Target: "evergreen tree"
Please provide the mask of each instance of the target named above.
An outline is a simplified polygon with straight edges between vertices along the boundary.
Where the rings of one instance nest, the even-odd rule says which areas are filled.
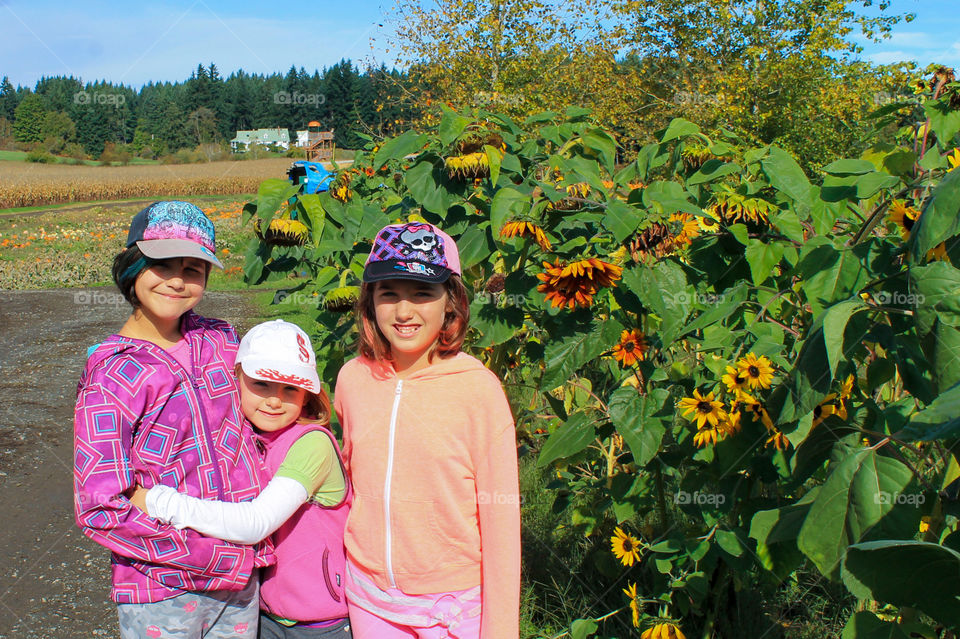
[[[42,98],[37,94],[30,92],[21,100],[14,113],[15,120],[13,125],[14,135],[17,141],[27,143],[35,143],[43,141],[42,126],[46,111]]]
[[[19,102],[17,93],[12,84],[9,80],[8,76],[4,76],[0,82],[0,117],[5,118],[9,121],[13,121],[15,110]]]

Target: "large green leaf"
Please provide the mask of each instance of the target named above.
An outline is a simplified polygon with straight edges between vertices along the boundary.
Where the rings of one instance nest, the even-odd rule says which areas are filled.
[[[743,169],[738,164],[731,162],[726,162],[716,159],[710,159],[695,173],[686,180],[687,185],[692,186],[712,182],[728,175],[741,173]]]
[[[809,502],[787,506],[777,509],[759,511],[754,514],[750,524],[749,536],[757,542],[757,556],[763,566],[782,580],[803,561],[803,556],[797,547],[796,539],[810,508]]]
[[[449,109],[444,109],[444,113],[439,123],[438,130],[438,135],[443,146],[446,147],[453,143],[457,138],[471,122],[471,119],[461,115]]]
[[[757,239],[749,238],[745,253],[751,272],[752,280],[756,286],[763,284],[771,274],[784,255],[784,245],[775,242],[767,243]]]
[[[937,100],[932,100],[925,103],[924,108],[926,114],[930,120],[930,127],[936,135],[940,147],[949,150],[954,137],[960,130],[960,110],[951,104],[954,96],[949,95]]]
[[[912,474],[910,469],[900,461],[879,455],[873,449],[865,449],[847,457],[835,466],[820,490],[799,533],[798,546],[815,564],[822,573],[832,579],[839,579],[844,556],[849,545],[862,541],[883,518],[891,513],[897,505],[898,498],[911,482]]]
[[[276,214],[281,207],[286,205],[287,200],[298,193],[299,188],[288,181],[278,178],[268,178],[260,183],[257,196],[257,215],[262,223],[269,222]]]
[[[826,173],[834,175],[860,175],[875,172],[876,168],[872,162],[866,160],[850,159],[840,159],[829,164],[822,169]]]
[[[379,170],[388,160],[399,160],[410,154],[420,151],[427,142],[427,136],[423,134],[419,134],[413,130],[408,130],[399,136],[386,140],[375,154],[372,166],[373,170]]]
[[[514,305],[498,306],[496,296],[480,296],[470,305],[471,320],[470,324],[480,335],[475,345],[481,348],[498,344],[511,339],[522,326],[524,317],[522,309]]]
[[[952,440],[960,437],[960,385],[955,385],[942,393],[931,403],[922,410],[913,415],[907,427],[899,435],[908,441],[913,440],[932,441],[946,439]]]
[[[585,151],[597,158],[608,172],[611,176],[615,171],[616,143],[609,133],[601,129],[590,129],[581,136],[581,141]]]
[[[613,199],[607,202],[606,213],[604,217],[604,226],[611,231],[618,242],[622,242],[636,230],[643,218],[639,210],[632,206],[618,199]]]
[[[761,165],[772,186],[792,199],[802,217],[807,215],[812,205],[811,190],[811,184],[798,163],[789,152],[771,145],[768,155],[761,160]]]
[[[653,209],[659,206],[663,213],[670,214],[678,212],[684,212],[703,217],[705,216],[704,211],[689,201],[690,195],[678,182],[661,180],[650,183],[643,191],[642,200],[645,206]]]
[[[596,438],[595,421],[583,412],[573,414],[550,435],[540,452],[537,462],[537,466],[542,468],[557,460],[577,454],[584,449]]]
[[[669,142],[673,140],[699,134],[701,130],[699,126],[683,118],[674,118],[668,126],[660,140],[661,144]]]
[[[960,553],[942,545],[910,540],[884,540],[857,544],[849,547],[844,565],[843,579],[846,586],[858,597],[875,599],[882,602],[917,608],[936,620],[954,629],[960,628]]]
[[[443,185],[443,171],[433,160],[427,158],[420,161],[404,173],[404,180],[410,193],[425,209],[443,216],[454,200]]]
[[[514,217],[521,216],[530,209],[530,198],[511,187],[504,187],[497,191],[491,203],[491,227],[494,234],[499,234],[504,224]]]
[[[928,251],[948,239],[957,235],[960,230],[960,170],[955,170],[950,172],[934,190],[930,200],[925,206],[921,215],[912,228],[908,246],[911,258],[915,262],[923,261]]]
[[[613,319],[594,323],[590,332],[578,333],[562,341],[551,341],[546,349],[545,356],[546,369],[540,385],[541,390],[547,391],[563,384],[582,366],[596,359],[605,351],[610,350],[618,341],[624,326]]]
[[[470,225],[456,241],[462,270],[466,270],[486,260],[495,249],[488,232],[490,224],[485,222],[475,225]]]
[[[855,298],[843,301],[828,308],[822,315],[823,336],[829,365],[829,375],[832,380],[839,363],[845,359],[843,351],[843,342],[844,332],[851,316],[868,308],[866,304],[859,298]]]
[[[634,457],[634,461],[638,467],[643,467],[653,459],[659,451],[666,429],[665,419],[671,419],[672,410],[664,410],[669,399],[669,392],[662,388],[654,388],[647,397],[640,395],[637,390],[631,387],[625,387],[616,390],[610,397],[608,403],[611,420],[626,443]]]
[[[665,260],[657,263],[653,268],[634,268],[625,270],[623,274],[623,285],[634,294],[644,306],[650,309],[661,319],[660,336],[663,345],[667,346],[675,340],[684,328],[683,324],[692,306],[694,292],[687,282],[686,275],[681,267],[672,262]]]
[[[838,250],[826,238],[819,238],[804,247],[797,269],[804,278],[801,287],[816,316],[832,304],[853,297],[869,280],[869,273],[864,269],[857,256],[849,249]]]
[[[841,639],[909,639],[909,636],[900,625],[895,622],[888,622],[880,619],[871,611],[858,611],[848,621],[841,635]]]
[[[960,326],[960,270],[945,262],[935,262],[926,266],[910,269],[910,280],[915,293],[903,295],[903,301],[908,302],[907,306],[915,306],[917,311],[917,323],[922,335],[931,331],[938,320],[953,326]]]

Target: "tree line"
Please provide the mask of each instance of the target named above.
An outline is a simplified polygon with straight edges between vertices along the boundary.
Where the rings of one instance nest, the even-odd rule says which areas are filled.
[[[391,133],[411,117],[412,105],[398,103],[393,94],[403,85],[403,73],[383,67],[360,70],[348,59],[310,74],[302,67],[293,67],[285,74],[252,74],[239,70],[224,78],[215,64],[198,65],[185,82],[151,82],[138,89],[108,81],[86,82],[71,76],[42,77],[33,88],[12,85],[5,75],[0,83],[0,142],[24,148],[39,147],[54,154],[100,157],[108,146],[123,145],[138,156],[157,157],[209,143],[224,144],[235,136],[237,130],[268,128],[305,129],[309,121],[319,121],[324,130],[334,129],[337,146],[355,149],[363,143],[360,135],[382,136]]]

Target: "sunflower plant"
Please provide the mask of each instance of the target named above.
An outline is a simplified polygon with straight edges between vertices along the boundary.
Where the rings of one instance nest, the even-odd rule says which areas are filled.
[[[689,120],[675,119],[625,164],[615,135],[598,127],[585,109],[536,115],[520,123],[498,113],[446,111],[435,129],[402,133],[359,152],[343,194],[297,195],[278,180],[265,182],[245,211],[265,228],[287,210],[308,230],[294,246],[275,246],[253,237],[247,256],[247,278],[254,282],[274,279],[316,305],[318,358],[328,383],[351,352],[354,329],[348,305],[321,301],[353,298],[373,234],[386,223],[423,219],[443,227],[458,243],[465,282],[473,297],[467,348],[503,379],[513,405],[524,462],[542,474],[561,531],[574,529],[590,550],[577,563],[558,558],[581,583],[603,583],[569,621],[571,636],[725,637],[745,605],[763,601],[802,569],[814,569],[859,598],[893,606],[897,614],[880,618],[865,604],[849,621],[844,637],[870,637],[893,624],[958,628],[955,575],[960,566],[956,496],[960,465],[951,448],[960,435],[955,407],[960,398],[960,242],[960,172],[952,170],[960,140],[960,92],[950,73],[933,68],[931,81],[874,114],[884,138],[856,158],[836,160],[809,176],[789,153],[773,145],[755,147],[726,131],[706,132]],[[550,601],[535,579],[526,586],[531,598]],[[750,630],[776,625],[768,613],[749,622]]]

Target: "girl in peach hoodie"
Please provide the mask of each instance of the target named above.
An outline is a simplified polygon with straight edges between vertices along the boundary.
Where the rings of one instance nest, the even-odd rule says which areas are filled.
[[[347,571],[345,585],[353,634],[357,639],[426,638],[515,639],[519,634],[520,520],[515,431],[509,406],[498,378],[474,358],[460,351],[469,318],[467,294],[462,281],[457,247],[450,236],[425,222],[389,225],[379,232],[366,263],[358,308],[360,355],[341,368],[335,392],[335,408],[343,428],[345,462],[354,485],[354,500],[345,531]]]

